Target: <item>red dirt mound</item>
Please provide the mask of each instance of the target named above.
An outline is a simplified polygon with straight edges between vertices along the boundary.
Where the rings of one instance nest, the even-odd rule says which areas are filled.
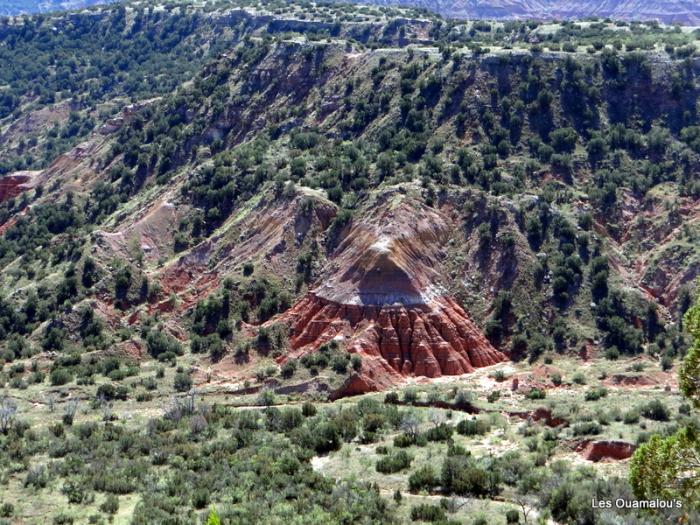
[[[597,462],[603,460],[622,460],[627,459],[632,456],[636,448],[634,444],[622,441],[612,441],[604,440],[602,441],[595,441],[589,442],[579,451],[584,458],[590,461]]]
[[[310,292],[288,311],[275,321],[286,323],[290,328],[291,354],[282,358],[298,357],[333,339],[345,341],[347,351],[363,356],[361,372],[352,375],[341,389],[343,396],[380,390],[398,382],[405,376],[438,377],[444,375],[460,375],[507,359],[492,346],[462,308],[447,295],[440,281],[441,248],[447,240],[447,222],[439,212],[391,193],[384,197],[392,203],[375,205],[363,220],[353,225],[333,256],[322,285]]]
[[[0,177],[0,203],[15,197],[32,188],[34,179],[37,172],[26,171],[23,171]]]

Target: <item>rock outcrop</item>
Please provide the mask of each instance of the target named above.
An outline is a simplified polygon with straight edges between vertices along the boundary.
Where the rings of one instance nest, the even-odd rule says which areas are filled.
[[[33,188],[33,182],[37,172],[27,171],[20,171],[6,176],[0,177],[0,203],[15,197],[32,188]]]
[[[363,219],[349,229],[330,262],[328,271],[320,286],[310,292],[276,321],[289,325],[292,352],[281,360],[302,356],[333,340],[342,342],[347,351],[362,355],[362,370],[350,377],[341,390],[346,395],[380,390],[398,382],[405,376],[439,377],[443,375],[460,375],[503,361],[506,357],[491,345],[461,306],[448,295],[441,282],[440,263],[442,245],[448,240],[447,222],[442,214],[404,196],[388,192]]]
[[[605,440],[588,442],[580,452],[584,458],[590,461],[596,462],[604,460],[622,460],[627,459],[632,456],[636,448],[634,444],[623,441]]]

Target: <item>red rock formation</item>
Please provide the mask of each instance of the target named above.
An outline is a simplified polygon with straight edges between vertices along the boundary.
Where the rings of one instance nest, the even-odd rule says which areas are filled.
[[[310,293],[279,319],[290,326],[290,342],[293,350],[301,350],[292,355],[300,355],[336,338],[348,341],[347,351],[359,353],[371,360],[381,360],[386,364],[382,366],[389,375],[415,375],[431,377],[469,373],[476,367],[488,366],[504,360],[505,356],[493,348],[476,326],[472,322],[461,307],[448,297],[436,298],[428,304],[404,305],[346,305],[333,302]]]
[[[348,378],[338,395],[349,395],[384,389],[398,382],[405,376],[435,377],[470,373],[477,367],[490,366],[507,358],[492,346],[462,308],[446,294],[440,282],[439,255],[447,236],[447,221],[438,211],[404,200],[398,204],[394,201],[392,207],[375,207],[363,221],[353,226],[331,261],[330,270],[320,286],[306,296],[274,322],[283,322],[289,326],[292,352],[280,361],[303,355],[334,339],[342,341],[346,350],[363,356],[361,370]]]
[[[580,451],[583,457],[590,461],[597,462],[603,460],[623,460],[632,456],[636,448],[634,444],[622,441],[610,441],[605,440],[601,441],[596,441],[588,442]]]
[[[31,188],[32,172],[18,172],[14,174],[0,177],[0,202],[3,202],[18,195]]]

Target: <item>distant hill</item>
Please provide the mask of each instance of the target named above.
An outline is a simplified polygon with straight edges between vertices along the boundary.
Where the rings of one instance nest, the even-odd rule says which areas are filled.
[[[38,13],[73,9],[85,7],[93,5],[110,3],[113,0],[0,0],[0,15],[13,15],[29,13]]]
[[[360,3],[370,2],[374,4],[391,5],[400,5],[425,8],[447,17],[458,18],[517,19],[531,18],[540,19],[578,19],[590,17],[607,17],[630,20],[656,20],[667,23],[679,23],[689,25],[700,25],[700,3],[694,0],[364,0]]]

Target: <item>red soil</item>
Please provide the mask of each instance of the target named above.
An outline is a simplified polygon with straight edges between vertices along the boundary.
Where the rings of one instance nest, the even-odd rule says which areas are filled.
[[[388,191],[383,198],[394,201],[386,207],[379,203],[358,223],[352,226],[332,258],[322,285],[310,292],[288,311],[273,321],[286,323],[290,328],[291,353],[280,360],[299,357],[334,339],[345,342],[345,350],[362,355],[362,369],[350,377],[334,397],[381,390],[399,382],[406,376],[436,377],[469,373],[477,367],[489,366],[505,360],[506,356],[492,346],[462,308],[446,294],[440,280],[440,254],[448,233],[447,221],[438,211],[400,197],[397,204],[395,194]]]
[[[19,195],[25,191],[32,188],[33,172],[28,172],[17,172],[13,174],[0,177],[0,202],[3,202]]]
[[[442,297],[423,305],[351,305],[332,302],[310,293],[279,319],[289,324],[291,331],[291,346],[293,350],[301,350],[291,355],[300,355],[333,339],[349,339],[348,351],[357,353],[379,362],[372,366],[382,369],[389,376],[412,375],[435,377],[446,375],[458,375],[471,372],[477,367],[489,366],[504,360],[505,356],[493,348],[460,306],[448,297]]]
[[[577,451],[586,459],[590,461],[597,462],[603,460],[622,460],[627,459],[632,456],[636,448],[634,444],[622,441],[612,441],[604,440],[600,441],[584,442],[578,447]]]

